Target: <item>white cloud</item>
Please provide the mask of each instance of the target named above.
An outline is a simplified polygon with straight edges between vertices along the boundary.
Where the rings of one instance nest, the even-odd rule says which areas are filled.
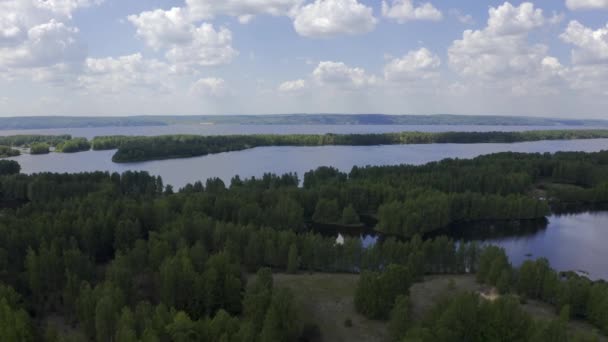
[[[360,3],[356,0],[316,0],[312,3],[310,3],[298,9],[294,19],[294,28],[300,35],[308,37],[329,37],[344,34],[352,35],[370,32],[375,28],[377,21],[373,14],[373,9]]]
[[[230,63],[239,53],[232,46],[232,36],[231,31],[225,28],[221,28],[217,30],[210,24],[205,23],[192,31],[192,41],[187,44],[176,44],[167,52],[166,56],[168,60],[175,64],[178,68],[183,67],[187,68],[195,66],[212,66]]]
[[[532,3],[523,3],[519,6],[514,6],[507,2],[496,8],[490,8],[487,26],[481,30],[465,30],[461,40],[456,40],[448,50],[449,63],[452,69],[467,79],[468,83],[483,87],[509,88],[516,93],[523,93],[525,88],[530,92],[548,93],[554,87],[557,80],[554,69],[548,68],[544,64],[548,57],[548,46],[541,44],[529,44],[528,37],[530,32],[548,23],[541,9],[536,9]]]
[[[215,29],[212,24],[206,23],[197,26],[192,23],[184,9],[180,8],[173,8],[167,11],[159,10],[144,12],[138,15],[132,15],[127,18],[136,28],[138,37],[142,38],[149,46],[157,50],[166,49],[166,58],[179,69],[186,69],[196,66],[212,66],[230,63],[239,53],[232,47],[232,32],[226,28]]]
[[[305,79],[299,79],[298,80],[288,81],[282,83],[277,89],[281,92],[288,93],[297,92],[306,89],[308,85]]]
[[[464,13],[461,10],[457,9],[451,9],[449,12],[450,15],[454,17],[460,22],[463,24],[470,25],[474,24],[475,22],[472,15]]]
[[[545,24],[546,20],[541,9],[535,8],[533,3],[527,2],[520,4],[522,5],[516,7],[506,1],[502,6],[496,8],[490,7],[489,14],[488,27],[485,29],[495,35],[517,35],[527,33],[533,29],[543,26]]]
[[[571,44],[577,47],[577,49],[572,50],[572,62],[576,64],[608,63],[608,23],[605,27],[594,30],[583,25],[577,21],[571,21],[566,30],[560,37],[563,41]]]
[[[608,0],[566,0],[566,6],[571,10],[575,10],[596,9],[608,9]]]
[[[340,88],[348,89],[361,88],[373,85],[377,83],[376,77],[368,75],[364,69],[360,68],[353,68],[348,66],[342,62],[322,61],[313,72],[313,76],[319,84],[333,86]]]
[[[191,87],[190,92],[193,96],[194,95],[206,97],[222,97],[228,94],[228,87],[224,79],[218,78],[201,78],[194,83]]]
[[[157,50],[161,48],[178,44],[188,44],[192,39],[192,32],[193,28],[185,12],[182,8],[175,7],[166,11],[159,9],[152,11],[142,12],[141,14],[128,16],[128,20],[136,27],[136,32],[137,36],[143,39],[151,47]]]
[[[79,61],[83,59],[85,55],[84,50],[80,44],[76,40],[77,29],[51,19],[50,22],[38,25],[29,29],[27,35],[27,39],[17,46],[0,48],[0,65],[9,68],[33,68],[53,65],[64,62]]]
[[[169,65],[163,62],[152,59],[145,59],[140,53],[119,57],[97,58],[89,58],[86,60],[85,69],[82,75],[78,77],[79,85],[89,93],[114,94],[118,94],[124,92],[131,92],[139,90],[145,90],[154,93],[166,92],[172,88],[171,78],[172,71]]]
[[[436,79],[440,76],[438,70],[441,64],[440,58],[424,47],[420,49],[415,51],[411,51],[401,58],[392,59],[384,68],[384,75],[386,81],[393,82],[417,82]]]
[[[303,3],[303,0],[208,0],[186,0],[187,7],[191,17],[195,20],[206,19],[211,19],[219,15],[225,15],[237,17],[241,23],[248,23],[254,16],[263,14],[277,16],[288,15]]]
[[[422,3],[415,7],[413,0],[393,0],[390,5],[385,1],[382,2],[382,15],[386,17],[394,20],[400,23],[404,23],[408,21],[421,20],[427,20],[438,21],[443,18],[443,14],[429,2]]]

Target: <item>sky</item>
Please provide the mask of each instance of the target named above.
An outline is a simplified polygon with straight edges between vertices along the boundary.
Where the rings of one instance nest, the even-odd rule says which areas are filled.
[[[49,115],[99,116],[148,115],[332,113],[523,115],[562,118],[608,118],[608,0],[465,1],[361,0],[0,0],[0,116]]]

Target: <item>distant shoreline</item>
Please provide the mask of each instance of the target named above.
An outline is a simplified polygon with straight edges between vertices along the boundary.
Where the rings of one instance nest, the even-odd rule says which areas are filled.
[[[562,119],[519,116],[488,116],[450,115],[446,114],[432,115],[395,115],[373,114],[286,114],[284,115],[209,115],[187,116],[138,116],[116,117],[80,117],[58,116],[18,117],[0,118],[0,130],[21,130],[44,129],[113,127],[144,127],[178,125],[320,125],[414,125],[427,126],[444,125],[515,126],[580,127],[587,127],[608,126],[608,120],[592,119]]]

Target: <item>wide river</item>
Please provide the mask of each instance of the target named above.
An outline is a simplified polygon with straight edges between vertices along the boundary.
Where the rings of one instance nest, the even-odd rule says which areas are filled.
[[[598,151],[608,149],[608,139],[528,142],[511,144],[441,144],[374,146],[272,147],[265,147],[193,158],[123,164],[117,164],[110,161],[114,151],[92,151],[73,154],[54,153],[40,156],[23,155],[15,158],[21,165],[23,173],[100,171],[121,172],[129,170],[147,171],[152,174],[162,176],[165,182],[178,188],[194,181],[217,177],[228,183],[233,176],[249,177],[262,175],[269,172],[279,174],[294,172],[301,176],[306,172],[320,166],[332,166],[347,172],[354,166],[410,164],[422,164],[447,158],[470,158],[491,153],[511,151],[517,152]],[[608,240],[608,213],[587,213],[567,216],[550,216],[546,227],[499,237],[489,237],[481,240],[503,246],[516,266],[528,258],[546,257],[557,270],[586,271],[592,279],[608,279],[608,248],[604,248]],[[99,135],[153,135],[183,133],[212,135],[225,134],[272,134],[373,133],[411,131],[516,131],[539,129],[544,127],[481,126],[303,126],[250,125],[202,125],[198,126],[128,127],[8,131],[0,131],[0,135],[25,134],[70,134],[89,138]],[[557,129],[561,127],[548,127],[545,129]]]

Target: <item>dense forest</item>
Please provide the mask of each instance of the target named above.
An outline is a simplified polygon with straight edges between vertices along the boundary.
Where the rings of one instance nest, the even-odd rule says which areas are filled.
[[[202,123],[207,124],[228,124],[239,125],[243,124],[292,125],[479,125],[532,126],[576,126],[591,127],[608,126],[608,122],[603,120],[565,119],[506,116],[492,116],[446,115],[397,115],[363,114],[359,115],[345,114],[288,114],[286,115],[213,115],[191,116],[141,116],[119,117],[64,117],[60,116],[50,117],[24,117],[0,118],[0,129],[35,129],[58,128],[99,127],[148,126],[160,126],[176,124],[198,125]]]
[[[225,152],[236,151],[265,146],[317,146],[334,145],[359,146],[412,144],[453,143],[469,144],[478,143],[509,143],[529,141],[608,138],[608,130],[548,130],[546,131],[500,132],[442,132],[438,133],[420,132],[387,133],[379,134],[350,134],[338,135],[334,134],[318,135],[242,135],[220,136],[175,135],[146,137],[119,136],[99,137],[94,138],[92,144],[94,149],[101,150],[118,149],[113,158],[113,162],[132,162],[163,159],[184,158]]]
[[[588,193],[581,201],[608,201],[608,152],[590,153],[526,154],[504,153],[467,160],[447,160],[420,166],[405,166],[355,168],[348,174],[327,167],[305,173],[302,184],[295,174],[246,179],[235,177],[229,185],[215,178],[176,190],[144,172],[22,175],[15,161],[0,161],[0,204],[12,204],[0,212],[0,332],[11,341],[310,341],[309,327],[302,326],[292,292],[273,286],[273,273],[322,272],[362,273],[354,300],[358,311],[366,317],[388,321],[396,340],[447,341],[459,340],[484,341],[493,336],[503,336],[503,341],[524,341],[583,340],[587,337],[563,337],[563,326],[570,317],[584,319],[608,333],[608,288],[605,282],[595,282],[570,274],[558,274],[543,260],[528,262],[518,269],[513,268],[501,249],[457,242],[446,237],[424,238],[424,234],[454,222],[494,219],[529,219],[546,215],[548,202],[562,201],[563,192],[548,185],[561,184]],[[477,296],[462,294],[439,304],[425,320],[414,322],[408,319],[409,286],[430,274],[455,274],[476,273],[479,281],[498,288],[506,297],[495,303],[482,302]],[[359,238],[346,238],[344,245],[311,229],[315,222],[349,224],[365,216],[377,217],[378,228],[409,239],[387,238],[366,249]],[[510,296],[543,300],[562,312],[561,319],[550,323],[535,322],[515,306]],[[538,198],[536,192],[546,191],[546,199]],[[568,193],[568,201],[579,200]]]

